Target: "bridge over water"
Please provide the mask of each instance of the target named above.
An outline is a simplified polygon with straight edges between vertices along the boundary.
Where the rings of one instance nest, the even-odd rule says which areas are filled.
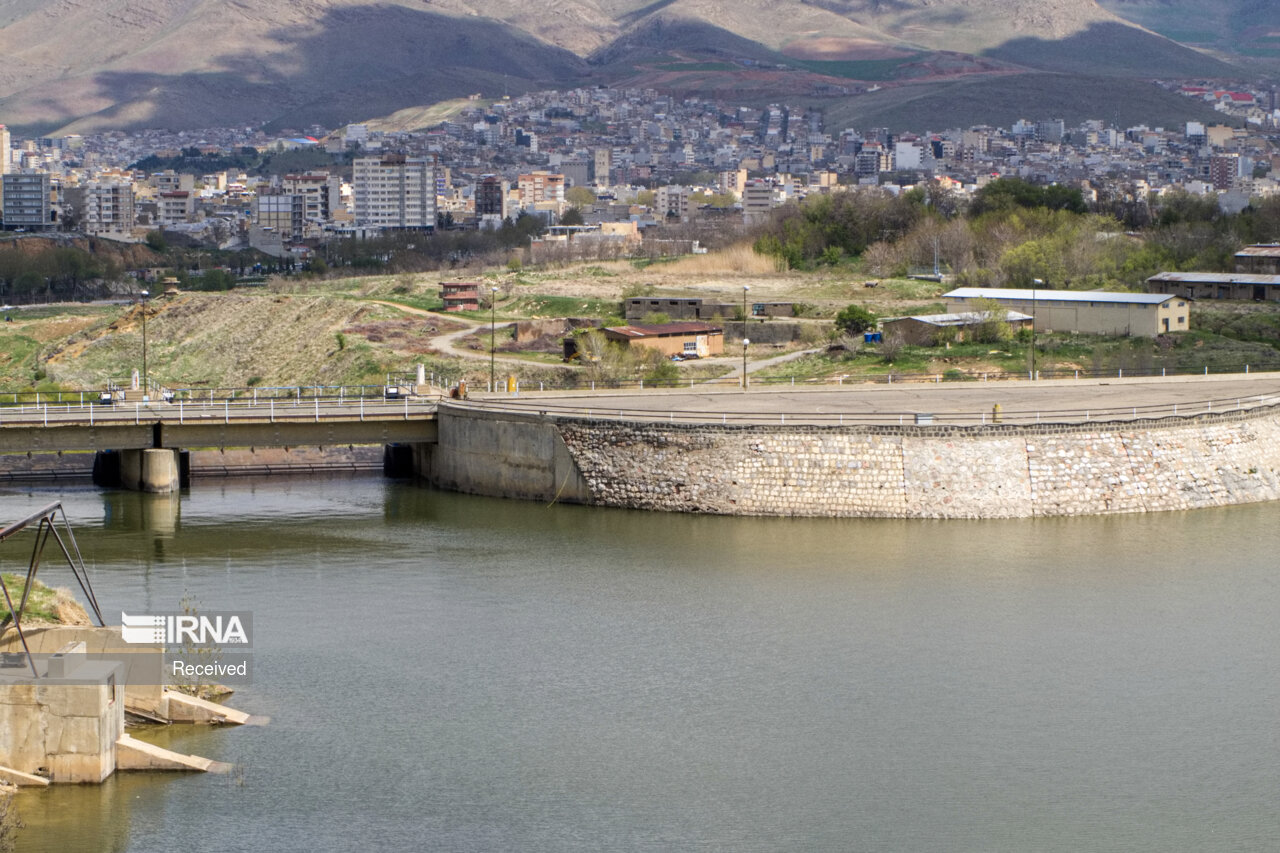
[[[0,454],[93,451],[99,454],[95,464],[95,479],[147,491],[173,491],[182,479],[184,449],[194,448],[330,446],[354,444],[417,445],[436,441],[436,397],[407,396],[390,400],[381,397],[329,398],[276,397],[112,403],[47,402],[0,407]]]

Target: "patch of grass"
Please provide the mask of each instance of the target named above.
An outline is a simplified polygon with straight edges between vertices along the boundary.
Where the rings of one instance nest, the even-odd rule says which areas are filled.
[[[616,300],[562,296],[539,295],[530,294],[515,297],[498,305],[498,313],[502,316],[512,316],[546,318],[555,317],[601,317],[615,315],[618,310],[618,304]],[[477,320],[485,318],[477,316]]]
[[[23,613],[23,622],[39,622],[56,623],[60,622],[57,611],[60,603],[69,602],[75,603],[66,590],[55,590],[36,579],[33,584],[30,595]],[[14,573],[5,573],[2,577],[15,606],[19,606],[25,587],[25,575]],[[0,616],[8,615],[7,605],[0,598]]]
[[[732,63],[724,62],[680,62],[665,62],[653,63],[651,67],[667,71],[734,71],[739,68]]]
[[[876,81],[885,81],[894,79],[901,66],[919,60],[925,54],[917,53],[907,57],[876,60],[858,60],[836,61],[788,59],[791,64],[819,74],[855,80]]]

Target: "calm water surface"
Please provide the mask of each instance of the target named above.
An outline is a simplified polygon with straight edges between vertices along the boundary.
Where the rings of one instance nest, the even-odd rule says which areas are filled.
[[[84,488],[13,489],[0,493],[0,521],[61,497],[67,504],[105,613],[174,609],[187,593],[205,610],[253,610],[256,679],[231,704],[273,720],[264,728],[166,730],[166,745],[237,765],[232,775],[120,774],[101,787],[67,787],[20,795],[23,851],[273,850],[638,851],[1133,851],[1274,849],[1280,834],[1280,666],[1279,507],[1272,505],[1149,516],[1027,521],[956,522],[745,519],[661,515],[479,499],[371,479],[202,482],[180,501]],[[70,584],[66,570],[50,562],[46,580]],[[12,570],[24,557],[3,545],[0,558]]]

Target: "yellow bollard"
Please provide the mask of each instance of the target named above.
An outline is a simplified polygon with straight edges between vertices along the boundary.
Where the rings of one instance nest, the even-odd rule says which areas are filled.
[[[992,412],[992,422],[997,423],[1001,422],[1002,412],[1002,408],[1001,404],[997,403],[993,405]]]
[[[517,389],[517,381],[515,375],[509,375],[507,379],[507,393],[515,393]]]

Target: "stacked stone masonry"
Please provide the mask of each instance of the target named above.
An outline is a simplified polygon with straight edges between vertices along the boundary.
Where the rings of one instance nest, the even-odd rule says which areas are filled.
[[[586,486],[585,502],[599,505],[667,511],[747,515],[919,517],[923,518],[998,518],[1178,510],[1280,499],[1280,411],[1269,409],[1186,419],[1050,426],[920,427],[719,426],[556,419],[557,430]]]

